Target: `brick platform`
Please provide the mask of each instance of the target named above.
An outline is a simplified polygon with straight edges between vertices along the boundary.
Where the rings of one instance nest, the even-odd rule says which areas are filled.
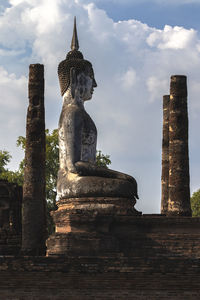
[[[200,300],[200,218],[178,217],[167,217],[156,215],[145,215],[140,217],[130,217],[114,219],[110,230],[114,238],[118,241],[118,248],[106,254],[83,256],[79,255],[72,255],[64,257],[22,257],[0,256],[0,300],[47,299],[132,299],[185,299]]]

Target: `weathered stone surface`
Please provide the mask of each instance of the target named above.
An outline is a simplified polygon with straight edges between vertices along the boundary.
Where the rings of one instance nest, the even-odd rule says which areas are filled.
[[[25,164],[23,194],[23,216],[22,239],[22,253],[32,255],[44,255],[46,247],[45,245],[46,233],[46,211],[45,188],[45,126],[44,103],[44,69],[43,65],[37,64],[31,64],[29,70],[29,103],[27,115],[26,138]]]
[[[162,148],[162,166],[161,185],[162,190],[161,201],[161,212],[162,214],[166,214],[168,210],[168,205],[169,191],[168,187],[169,183],[169,107],[170,97],[169,95],[165,95],[164,97],[163,95],[163,129]]]
[[[91,213],[91,223],[88,211],[88,220],[86,213],[83,215],[80,209],[79,214],[69,215],[70,221],[70,226],[64,228],[65,224],[61,228],[57,228],[58,232],[51,236],[48,240],[48,249],[47,254],[50,256],[58,255],[67,257],[75,255],[80,256],[99,256],[117,253],[120,255],[128,256],[137,258],[142,257],[148,260],[152,257],[156,258],[163,257],[167,259],[172,255],[173,256],[200,258],[200,249],[198,236],[200,227],[200,219],[187,217],[168,217],[157,215],[151,215],[135,216],[130,214],[124,215],[120,215],[108,214],[97,216],[95,221],[95,215]],[[80,226],[78,228],[78,217]],[[61,210],[59,213],[62,214]]]
[[[109,230],[112,240],[106,239],[106,234],[101,244],[100,233],[98,237],[91,233],[92,240],[86,240],[83,233],[72,234],[68,244],[69,249],[76,249],[67,256],[31,257],[0,257],[0,290],[2,299],[40,299],[44,300],[77,299],[91,300],[96,299],[127,299],[158,300],[162,299],[181,300],[198,300],[200,295],[200,245],[199,240],[200,218],[182,217],[165,217],[158,215],[143,215],[142,217],[122,216],[113,217]],[[66,247],[67,239],[60,234],[61,247]],[[80,252],[83,247],[86,251],[85,253]],[[59,239],[55,244],[59,246]],[[98,246],[101,251],[97,252]]]
[[[170,102],[169,125],[169,191],[168,210],[168,214],[182,215],[186,215],[191,216],[190,195],[190,189],[189,182],[190,184],[189,167],[188,144],[188,123],[187,100],[187,91],[186,76],[177,75],[171,76],[170,93]]]
[[[59,152],[60,168],[58,174],[57,189],[58,199],[64,199],[74,197],[121,197],[134,199],[138,198],[137,191],[137,184],[134,178],[128,175],[102,167],[101,168],[96,165],[96,152],[97,132],[95,124],[84,108],[84,103],[92,98],[93,90],[97,85],[94,76],[92,64],[84,59],[82,53],[78,50],[79,46],[77,36],[76,26],[74,23],[74,32],[72,40],[72,50],[67,55],[66,59],[59,64],[58,71],[62,97],[63,95],[63,105],[59,123]]]
[[[19,252],[21,245],[21,232],[22,228],[21,219],[22,197],[22,188],[16,184],[10,183],[5,180],[0,180],[0,255],[15,255]]]
[[[89,198],[78,198],[64,199],[57,202],[58,210],[52,212],[55,225],[55,234],[51,235],[47,241],[47,255],[56,255],[67,256],[71,253],[79,255],[89,255],[92,253],[102,253],[102,251],[112,251],[115,247],[117,250],[117,242],[110,232],[110,228],[116,216],[138,216],[139,212],[134,209],[135,202],[130,198],[98,197],[93,197]]]
[[[73,177],[69,175],[68,176],[60,170],[58,177],[58,183],[57,185],[60,191],[59,195],[61,199],[66,199],[66,194],[68,198],[87,197],[117,197],[128,198],[132,199],[132,202],[136,203],[134,195],[137,188],[137,184],[133,181],[131,182],[127,180],[122,180],[117,178],[113,178],[94,176],[84,176],[74,175]]]

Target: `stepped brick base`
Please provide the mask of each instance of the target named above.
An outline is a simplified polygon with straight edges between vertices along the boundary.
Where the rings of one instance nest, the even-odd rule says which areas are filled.
[[[53,218],[56,226],[56,230],[55,234],[51,235],[47,241],[47,255],[69,255],[72,253],[79,255],[98,255],[98,253],[107,253],[119,250],[118,242],[111,229],[116,219],[120,216],[121,218],[129,216],[132,217],[142,215],[134,207],[135,203],[132,199],[122,198],[115,198],[109,197],[105,198],[101,197],[94,198],[77,198],[60,200],[58,203],[58,210],[52,212]]]
[[[160,299],[183,300],[196,300],[200,298],[200,218],[180,217],[168,217],[157,215],[145,215],[141,216],[118,216],[111,221],[108,232],[97,233],[101,235],[105,234],[104,239],[108,234],[115,239],[110,241],[110,250],[103,250],[104,244],[96,243],[101,248],[98,254],[94,251],[89,255],[84,252],[80,255],[71,252],[68,256],[61,256],[51,255],[47,257],[0,257],[0,283],[1,299],[12,300],[40,299],[45,300],[51,300],[68,299],[72,300],[111,299],[123,299],[156,300]],[[73,250],[80,246],[78,253],[82,246],[82,240],[85,232],[77,232],[77,244],[72,245]],[[63,232],[58,234],[62,236]]]

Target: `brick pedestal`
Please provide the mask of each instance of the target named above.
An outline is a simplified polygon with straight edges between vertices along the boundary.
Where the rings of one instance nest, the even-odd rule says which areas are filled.
[[[118,251],[118,243],[115,237],[112,236],[111,229],[113,223],[117,217],[134,216],[140,216],[141,214],[134,207],[135,203],[131,200],[126,198],[104,198],[100,197],[94,198],[79,198],[63,199],[58,202],[58,210],[53,212],[52,213],[56,228],[55,234],[51,235],[47,241],[47,255],[68,255],[71,253],[79,255],[98,255],[98,253],[105,253]]]

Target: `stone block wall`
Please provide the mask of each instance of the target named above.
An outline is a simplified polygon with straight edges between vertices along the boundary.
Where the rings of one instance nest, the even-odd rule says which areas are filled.
[[[199,281],[200,279],[200,268],[199,260],[190,259],[186,261],[185,259],[174,257],[166,259],[161,259],[115,256],[117,257],[84,257],[63,259],[39,257],[33,259],[29,257],[24,259],[7,257],[1,258],[0,283],[1,299],[23,300],[28,299],[114,299],[199,299],[200,293]]]
[[[39,299],[80,299],[86,300],[93,299],[172,299],[190,299],[195,300],[200,298],[200,239],[199,235],[200,223],[200,218],[179,217],[164,217],[156,215],[145,215],[141,217],[116,218],[111,224],[110,231],[117,242],[117,248],[97,255],[71,255],[64,257],[51,256],[47,257],[22,257],[0,256],[0,299],[12,300]]]
[[[22,228],[21,219],[22,195],[22,187],[14,183],[10,183],[6,180],[0,180],[0,255],[15,255],[19,252],[21,245],[21,232]]]

